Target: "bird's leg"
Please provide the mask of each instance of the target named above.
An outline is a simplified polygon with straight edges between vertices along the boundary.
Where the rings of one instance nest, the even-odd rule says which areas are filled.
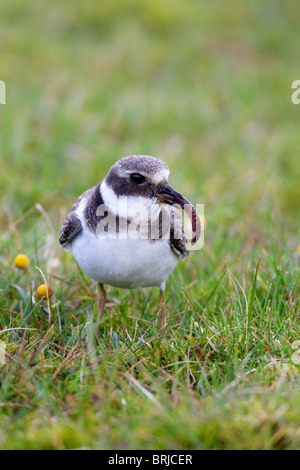
[[[104,288],[103,284],[99,283],[98,286],[99,286],[98,297],[98,305],[97,318],[97,322],[100,320],[103,314],[105,306],[106,300],[106,292]]]
[[[165,328],[166,326],[166,308],[164,292],[164,286],[160,288],[159,306],[160,318],[160,324],[161,328]]]

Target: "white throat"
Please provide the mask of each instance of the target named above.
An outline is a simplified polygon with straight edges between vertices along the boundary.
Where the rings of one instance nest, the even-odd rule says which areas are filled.
[[[130,214],[138,212],[139,207],[144,210],[148,215],[148,211],[153,205],[158,207],[159,207],[152,198],[140,196],[122,196],[118,197],[110,186],[104,180],[101,184],[100,191],[101,191],[101,195],[105,205],[109,206],[109,207],[113,213],[121,217],[127,218]]]

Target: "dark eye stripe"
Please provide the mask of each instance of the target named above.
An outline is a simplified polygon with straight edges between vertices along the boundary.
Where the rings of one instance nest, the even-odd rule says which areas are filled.
[[[140,184],[144,182],[145,181],[145,177],[142,175],[138,173],[133,173],[135,174],[131,174],[130,177],[133,182],[137,184]]]

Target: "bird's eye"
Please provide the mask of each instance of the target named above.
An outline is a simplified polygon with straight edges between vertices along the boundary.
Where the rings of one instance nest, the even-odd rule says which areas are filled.
[[[130,175],[131,180],[135,183],[138,184],[140,184],[144,182],[145,181],[145,177],[142,175],[138,173],[134,173]]]

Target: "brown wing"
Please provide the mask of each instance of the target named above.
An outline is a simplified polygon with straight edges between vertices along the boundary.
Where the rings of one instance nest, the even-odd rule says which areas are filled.
[[[68,245],[72,240],[82,229],[81,222],[76,213],[76,210],[79,206],[82,199],[86,197],[89,190],[80,195],[73,205],[64,222],[60,230],[59,237],[59,241],[62,246],[68,251]]]
[[[80,220],[76,212],[82,200],[86,200],[85,207],[83,214],[85,221],[87,226],[90,230],[95,232],[97,224],[101,218],[96,215],[98,205],[104,204],[99,190],[101,183],[101,181],[98,185],[85,191],[74,203],[61,228],[59,236],[59,241],[62,246],[67,250],[69,244],[73,239],[76,236],[80,233],[82,229],[82,225]]]
[[[68,249],[68,245],[73,239],[82,229],[81,221],[80,220],[76,214],[75,211],[71,210],[65,220],[60,230],[59,239],[60,244],[66,249]]]
[[[187,258],[189,254],[189,251],[187,247],[188,242],[185,233],[182,221],[182,211],[173,206],[162,204],[161,212],[169,214],[161,219],[165,221],[165,225],[162,220],[162,228],[160,235],[161,237],[168,233],[168,236],[171,249],[179,256],[182,256],[183,260]]]
[[[189,251],[187,247],[187,238],[184,231],[184,227],[182,222],[181,213],[177,209],[171,210],[170,217],[170,245],[173,250],[177,254],[182,256],[183,260],[187,258],[189,254]]]
[[[182,259],[185,260],[189,255],[189,251],[186,246],[186,243],[183,241],[185,240],[175,239],[170,239],[170,245],[173,250],[177,254],[180,256],[182,256]]]

